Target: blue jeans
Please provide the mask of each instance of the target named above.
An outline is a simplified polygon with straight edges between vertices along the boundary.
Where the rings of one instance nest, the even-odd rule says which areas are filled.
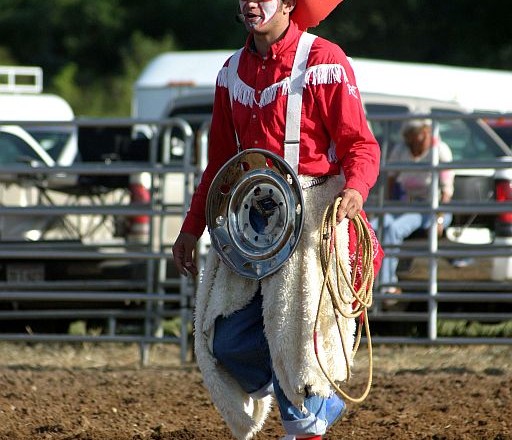
[[[413,233],[419,229],[427,229],[430,227],[432,218],[429,214],[411,213],[406,213],[396,216],[389,214],[383,215],[383,227],[382,244],[385,246],[398,246],[402,244],[405,238],[409,237]],[[382,263],[380,274],[380,284],[393,284],[397,282],[396,270],[398,265],[398,258],[394,257],[385,257]],[[444,226],[446,227],[451,223],[452,217],[451,213],[444,213]],[[371,224],[376,232],[379,227],[379,223],[378,218],[371,219]]]
[[[274,392],[279,408],[283,425],[287,433],[291,435],[322,435],[327,430],[326,403],[328,398],[313,395],[307,396],[304,401],[305,413],[291,403],[284,394],[273,371],[268,344],[264,334],[264,329],[262,311],[262,296],[259,289],[249,304],[243,309],[238,311],[227,317],[218,317],[215,323],[215,332],[213,346],[213,354],[219,362],[237,381],[244,390],[254,398],[260,398]]]

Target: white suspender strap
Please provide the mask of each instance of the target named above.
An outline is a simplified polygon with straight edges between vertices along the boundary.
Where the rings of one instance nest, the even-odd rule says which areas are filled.
[[[291,73],[290,84],[290,92],[288,96],[287,105],[286,124],[284,146],[284,157],[286,161],[298,175],[300,133],[303,91],[305,83],[305,77],[309,55],[311,48],[316,36],[305,32],[301,36],[298,45]]]
[[[233,106],[233,100],[235,84],[237,75],[240,58],[241,54],[242,54],[243,48],[241,48],[234,53],[231,58],[228,64],[227,81],[230,99],[231,105],[231,109]],[[235,134],[238,153],[241,149],[239,138],[235,129]]]

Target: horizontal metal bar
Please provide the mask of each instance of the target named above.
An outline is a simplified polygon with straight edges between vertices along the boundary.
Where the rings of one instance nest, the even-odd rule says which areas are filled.
[[[131,280],[100,280],[96,281],[86,280],[80,280],[78,281],[46,281],[38,283],[37,284],[38,291],[44,291],[48,290],[57,291],[79,291],[95,289],[104,291],[107,290],[122,290],[126,291],[131,290],[142,290],[146,288],[147,284],[145,281]],[[19,290],[34,289],[34,282],[0,282],[0,291],[10,290],[15,291]]]
[[[466,257],[470,256],[475,258],[490,257],[507,257],[512,256],[512,247],[496,247],[480,245],[473,245],[470,251],[468,249],[457,251],[447,251],[440,249],[434,252],[428,250],[427,246],[423,249],[415,249],[417,250],[402,248],[384,246],[385,256],[392,257],[409,258],[414,257],[429,258],[440,257],[438,258],[455,257]]]
[[[0,121],[0,125],[38,126],[48,126],[89,127],[130,127],[134,125],[155,125],[159,127],[181,126],[188,123],[182,118],[177,117],[164,119],[152,118],[134,118],[130,117],[122,118],[107,118],[77,117],[73,120],[51,121],[52,122],[38,120],[28,121],[30,120],[10,121]]]
[[[477,161],[470,159],[458,162],[441,162],[436,165],[426,162],[419,163],[403,162],[385,162],[381,165],[380,172],[384,174],[389,171],[396,171],[413,170],[422,171],[445,170],[474,170],[507,169],[512,168],[512,162],[505,160],[495,160]]]
[[[508,302],[512,303],[512,293],[501,293],[497,294],[481,293],[453,292],[447,293],[436,293],[435,298],[437,302],[482,302],[483,299],[487,302],[491,301],[496,302]]]
[[[465,320],[469,321],[492,322],[503,322],[512,321],[512,313],[496,313],[492,312],[472,313],[466,313],[458,312],[452,313],[438,312],[438,320]]]
[[[384,345],[388,344],[397,345],[428,345],[432,346],[441,345],[512,345],[512,338],[497,338],[482,337],[478,338],[470,337],[462,337],[458,338],[450,337],[440,337],[435,339],[412,337],[396,337],[372,336],[372,343]],[[361,346],[366,343],[365,338],[362,339]]]
[[[34,205],[24,207],[4,206],[0,207],[0,215],[28,216],[33,215],[58,216],[71,215],[106,215],[129,216],[145,215],[148,216],[161,216],[166,213],[161,210],[143,206],[131,205],[125,205],[121,206],[117,205]]]
[[[421,119],[430,119],[433,121],[469,119],[467,120],[483,119],[491,117],[512,117],[512,113],[501,113],[498,115],[493,115],[488,113],[478,112],[456,113],[441,113],[443,112],[435,113],[408,113],[404,111],[403,113],[380,113],[382,114],[377,113],[366,117],[371,121],[373,120],[378,121],[403,121]]]
[[[373,295],[374,299],[382,301],[392,299],[392,300],[412,302],[423,302],[428,301],[428,293],[423,292],[421,293],[414,293],[388,294],[374,293]]]
[[[398,214],[406,212],[414,212],[426,214],[443,213],[449,212],[463,214],[474,214],[476,211],[479,214],[487,214],[506,213],[512,211],[512,203],[508,202],[498,202],[491,200],[483,202],[476,202],[469,204],[465,204],[454,202],[434,208],[428,203],[419,204],[417,203],[404,204],[400,205],[396,204],[387,204],[383,206],[372,204],[365,205],[365,212],[376,214]]]
[[[180,316],[180,310],[168,310],[148,313],[144,310],[100,309],[90,309],[86,310],[78,309],[57,309],[39,310],[18,310],[0,311],[0,319],[5,320],[36,319],[55,319],[59,320],[64,319],[68,320],[73,319],[98,318],[112,318],[116,319],[123,318],[137,319],[156,318],[167,318]]]
[[[163,337],[159,337],[140,335],[108,335],[108,334],[96,336],[88,335],[81,335],[45,334],[41,333],[33,334],[28,334],[2,333],[0,336],[0,340],[14,342],[18,341],[37,342],[77,342],[104,343],[108,342],[121,343],[157,344],[167,344],[171,343],[176,344],[181,344],[181,338],[168,336]]]
[[[39,249],[35,243],[32,250],[23,250],[5,249],[0,246],[0,260],[12,258],[27,258],[66,259],[70,258],[88,260],[93,259],[104,260],[114,260],[121,259],[138,260],[172,259],[172,254],[168,252],[136,251],[127,250],[122,252],[116,252],[115,248],[102,250],[100,245],[91,244],[88,249],[86,245],[84,250],[54,249]],[[391,257],[410,258],[414,257],[427,258],[436,258],[457,257],[463,255],[477,258],[488,257],[508,257],[512,256],[512,248],[500,247],[487,247],[483,246],[480,248],[474,248],[468,249],[464,252],[439,250],[435,252],[430,252],[427,248],[414,250],[408,249],[398,250],[384,247],[387,256]],[[133,246],[141,247],[143,245],[135,244]],[[95,246],[100,249],[94,249]]]
[[[17,258],[24,259],[33,259],[37,256],[39,260],[64,258],[69,259],[82,259],[86,260],[93,259],[115,260],[119,259],[140,260],[152,260],[173,257],[168,254],[156,252],[132,252],[128,251],[124,252],[103,252],[99,251],[95,252],[87,251],[55,251],[45,250],[37,251],[33,249],[32,251],[26,250],[14,251],[16,250],[8,250],[0,248],[0,260],[5,259],[13,259]]]
[[[0,335],[2,340],[14,342],[18,341],[33,342],[86,342],[99,343],[103,342],[124,343],[155,344],[164,344],[171,343],[180,344],[182,340],[178,337],[165,337],[139,336],[135,335],[123,336],[108,335],[94,336],[87,335],[83,336],[43,334],[12,334],[6,333]],[[429,345],[431,346],[440,345],[512,345],[512,338],[439,338],[432,340],[427,338],[407,337],[394,337],[372,336],[372,343],[375,345]],[[362,338],[361,345],[366,344],[366,338]]]
[[[14,163],[9,165],[0,165],[0,175],[17,175],[21,178],[33,178],[34,183],[42,183],[51,176],[77,176],[81,175],[96,176],[117,176],[137,174],[145,172],[157,175],[175,174],[186,175],[200,174],[203,172],[194,164],[185,164],[181,162],[162,162],[156,159],[153,163],[149,159],[145,161],[139,161],[135,162],[116,160],[109,162],[98,161],[94,162],[78,162],[69,166],[56,165],[51,167],[37,162],[29,164]],[[512,162],[496,160],[487,162],[467,160],[462,162],[442,162],[435,166],[427,163],[383,163],[380,168],[382,176],[389,172],[411,170],[422,171],[447,170],[499,170],[512,168]],[[54,187],[50,186],[46,189],[57,190],[64,188],[53,183]]]
[[[432,297],[439,303],[446,302],[459,302],[463,303],[468,302],[480,302],[485,299],[486,302],[492,301],[497,302],[512,302],[512,293],[499,293],[483,292],[479,293],[457,292],[444,292],[440,291]],[[421,293],[382,294],[374,294],[375,299],[386,300],[392,299],[398,302],[423,302],[428,301],[432,298],[426,291]]]
[[[436,284],[439,291],[452,291],[457,288],[462,289],[467,292],[469,291],[474,292],[483,292],[484,295],[491,294],[501,294],[501,292],[508,292],[512,291],[512,286],[510,282],[490,281],[480,282],[471,280],[468,284],[468,281],[442,281],[438,280]],[[421,281],[401,281],[395,284],[406,290],[415,288],[418,289],[428,289],[424,292],[428,291],[429,280],[423,280]]]
[[[95,204],[80,205],[68,204],[64,205],[58,204],[40,204],[21,207],[5,205],[0,206],[0,215],[14,215],[18,216],[43,215],[53,216],[74,215],[105,215],[132,216],[139,215],[156,216],[183,215],[183,205],[177,205],[164,207],[160,206],[151,207],[147,205],[125,204],[127,205],[103,204],[97,203]],[[507,213],[512,211],[512,202],[505,203],[489,201],[487,202],[476,202],[472,205],[454,203],[433,208],[427,204],[390,205],[380,206],[369,204],[365,209],[368,214],[398,214],[406,212],[415,212],[428,214],[449,212],[463,214],[473,214],[477,212],[481,214],[490,214]]]
[[[9,165],[0,165],[0,175],[19,175],[20,180],[24,178],[29,183],[31,177],[34,183],[38,183],[42,186],[49,185],[45,188],[49,190],[62,191],[67,187],[57,182],[47,181],[50,176],[59,176],[61,180],[65,177],[82,175],[89,176],[122,176],[142,173],[145,172],[157,175],[176,174],[186,175],[200,172],[195,165],[187,165],[180,162],[176,163],[170,162],[165,163],[145,161],[133,162],[119,160],[106,163],[101,161],[93,162],[78,162],[72,165],[66,166],[57,165],[53,166],[49,166],[36,162],[29,164],[14,163]]]
[[[30,301],[35,300],[43,302],[54,301],[68,301],[72,302],[91,301],[105,302],[110,301],[134,301],[147,302],[151,301],[172,302],[178,302],[181,298],[179,294],[136,293],[128,292],[95,292],[81,291],[80,293],[74,292],[50,292],[28,291],[0,291],[0,300]]]
[[[163,218],[173,216],[183,216],[183,206],[178,206],[166,209],[162,209],[158,207],[153,208],[135,205],[126,204],[121,206],[117,205],[103,205],[99,204],[93,205],[50,205],[42,204],[40,205],[33,205],[24,207],[6,206],[0,206],[0,215],[5,216],[32,216],[36,215],[51,216],[66,216],[70,215],[79,216],[106,216],[110,215],[115,216],[138,216],[142,215],[152,217],[159,217]]]
[[[156,125],[162,127],[181,124],[184,118],[178,117],[162,119],[160,118],[138,118],[134,117],[114,118],[105,118],[77,117],[73,120],[52,121],[50,125],[86,127],[92,127],[103,126],[101,127],[144,125]],[[366,117],[371,121],[404,121],[414,119],[432,119],[433,121],[454,120],[470,120],[490,118],[494,116],[487,113],[476,112],[466,113],[422,113],[406,114],[405,112],[401,114],[377,113]],[[19,121],[0,121],[0,124],[9,125],[32,126],[38,124],[45,125],[49,125],[48,121],[35,120],[33,121],[21,120]],[[211,119],[211,114],[206,113],[202,114],[195,114],[199,120],[207,120]],[[512,113],[505,113],[498,115],[502,118],[512,117]]]
[[[403,322],[427,322],[429,317],[428,311],[422,312],[395,311],[391,310],[384,311],[379,308],[374,308],[369,315],[370,321],[381,322],[396,322],[397,324]],[[438,312],[437,316],[438,320],[461,320],[485,322],[512,322],[512,313],[494,313],[490,312],[474,313],[468,313],[456,312],[452,313],[448,312]]]

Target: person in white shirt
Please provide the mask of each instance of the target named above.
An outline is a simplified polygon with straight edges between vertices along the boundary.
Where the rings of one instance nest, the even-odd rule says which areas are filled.
[[[433,148],[438,148],[439,156],[439,162],[452,162],[453,158],[450,147],[439,139],[434,139],[432,128],[432,121],[428,119],[416,119],[405,122],[402,131],[403,142],[396,145],[389,156],[388,163],[432,163]],[[405,170],[388,173],[388,190],[391,198],[413,203],[429,203],[432,180],[432,171]],[[431,227],[432,217],[429,213],[408,212],[396,215],[390,214],[385,214],[382,219],[383,223],[383,235],[382,240],[384,245],[401,245],[406,238],[419,229],[427,229]],[[401,289],[392,285],[398,282],[396,271],[398,264],[398,257],[385,257],[381,268],[380,283],[383,287],[382,291],[386,293],[400,293]],[[439,174],[439,203],[449,203],[452,197],[454,188],[454,173],[450,170],[441,170]],[[452,219],[451,212],[437,215],[438,234],[442,235],[444,228],[450,224]],[[378,217],[371,222],[374,228],[378,228]]]

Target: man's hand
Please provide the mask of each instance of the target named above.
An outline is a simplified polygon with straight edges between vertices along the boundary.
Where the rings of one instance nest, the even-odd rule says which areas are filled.
[[[178,271],[183,275],[187,276],[188,274],[197,275],[198,273],[194,258],[194,253],[198,239],[192,234],[181,232],[177,238],[172,248],[174,260]]]
[[[354,218],[359,214],[363,207],[363,198],[361,194],[356,190],[351,188],[345,188],[339,195],[342,199],[338,207],[336,218],[338,224],[346,217],[350,219]]]

